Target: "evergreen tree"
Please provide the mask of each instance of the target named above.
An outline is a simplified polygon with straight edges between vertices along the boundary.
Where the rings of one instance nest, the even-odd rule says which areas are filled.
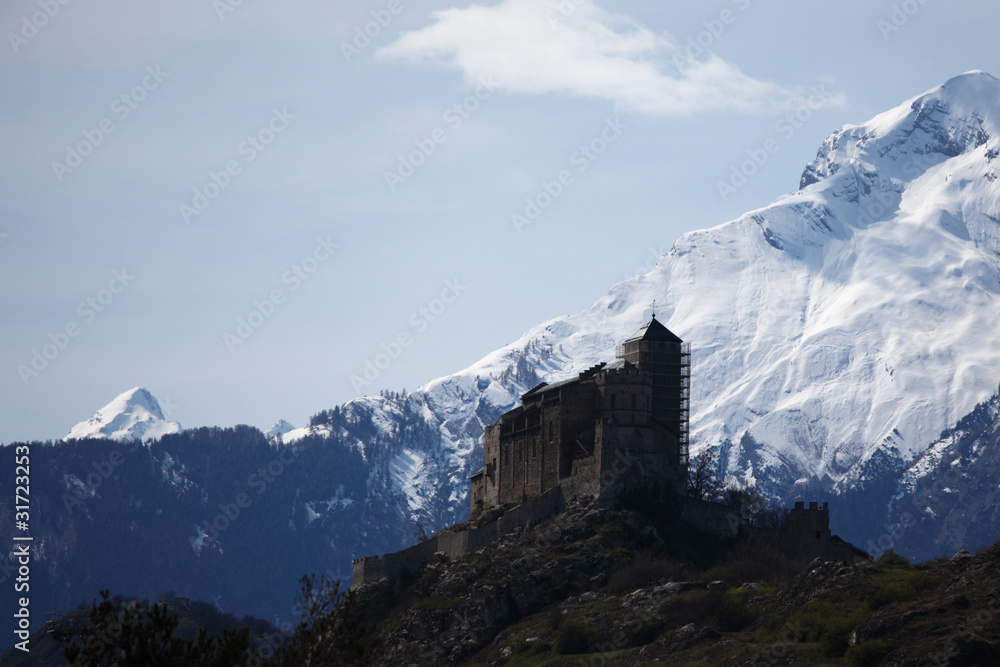
[[[205,628],[200,628],[197,639],[181,639],[173,636],[178,624],[177,617],[168,611],[165,603],[147,605],[134,600],[126,603],[120,598],[109,599],[109,590],[101,590],[102,601],[93,603],[89,615],[89,623],[78,630],[66,634],[60,638],[65,643],[64,656],[71,665],[87,667],[109,666],[122,667],[232,667],[250,664],[249,629],[244,627],[237,631],[227,630],[222,638],[208,634]]]

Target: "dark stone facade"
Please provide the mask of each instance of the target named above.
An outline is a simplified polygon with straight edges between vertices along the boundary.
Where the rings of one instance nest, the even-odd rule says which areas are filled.
[[[688,346],[654,318],[620,347],[615,362],[599,364],[568,380],[551,384],[542,384],[522,395],[522,405],[502,415],[495,425],[486,428],[484,436],[484,467],[471,478],[470,500],[472,517],[493,506],[522,502],[560,486],[568,499],[586,496],[611,501],[627,489],[658,485],[682,495],[686,492],[687,464],[688,401],[690,357]]]

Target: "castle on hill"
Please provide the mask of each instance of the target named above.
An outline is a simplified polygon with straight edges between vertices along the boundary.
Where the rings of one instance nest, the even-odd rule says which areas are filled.
[[[484,464],[470,479],[470,516],[481,524],[475,528],[471,522],[440,531],[427,540],[396,553],[355,559],[352,586],[361,586],[414,571],[428,562],[462,558],[517,530],[526,530],[560,512],[569,502],[590,500],[611,508],[629,491],[656,492],[676,497],[681,520],[705,534],[728,540],[744,537],[763,540],[795,559],[821,559],[848,562],[870,556],[830,533],[828,504],[796,502],[781,526],[758,527],[726,505],[687,495],[690,370],[690,347],[654,317],[616,349],[615,362],[598,364],[567,380],[537,386],[522,395],[521,405],[503,414],[494,425],[486,427],[483,440]]]
[[[521,405],[502,415],[495,424],[484,429],[484,466],[471,477],[470,502],[473,519],[491,507],[526,501],[558,486],[568,498],[588,496],[609,502],[628,489],[648,488],[655,484],[683,496],[687,486],[690,347],[654,317],[618,348],[615,362],[598,364],[570,379],[552,384],[543,383],[523,394]]]

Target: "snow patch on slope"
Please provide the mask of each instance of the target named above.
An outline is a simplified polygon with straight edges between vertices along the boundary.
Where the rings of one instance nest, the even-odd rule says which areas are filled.
[[[406,450],[393,458],[390,464],[390,471],[395,487],[401,490],[406,495],[408,507],[411,512],[417,512],[425,507],[426,499],[422,491],[426,488],[427,475],[426,462],[426,456],[424,452],[413,450]]]

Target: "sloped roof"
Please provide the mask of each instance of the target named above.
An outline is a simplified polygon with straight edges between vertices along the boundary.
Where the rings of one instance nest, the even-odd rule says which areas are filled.
[[[522,395],[522,400],[527,397],[545,393],[555,389],[574,384],[591,377],[609,365],[605,362],[601,362],[574,376],[551,384],[543,382],[528,391]]]
[[[542,383],[522,395],[522,400],[526,397],[548,392],[548,391],[578,382],[579,382],[579,376],[574,376],[574,377],[549,384],[550,383]]]
[[[625,343],[640,340],[661,341],[675,343],[682,343],[683,341],[657,320],[654,316],[648,323],[629,338]]]

